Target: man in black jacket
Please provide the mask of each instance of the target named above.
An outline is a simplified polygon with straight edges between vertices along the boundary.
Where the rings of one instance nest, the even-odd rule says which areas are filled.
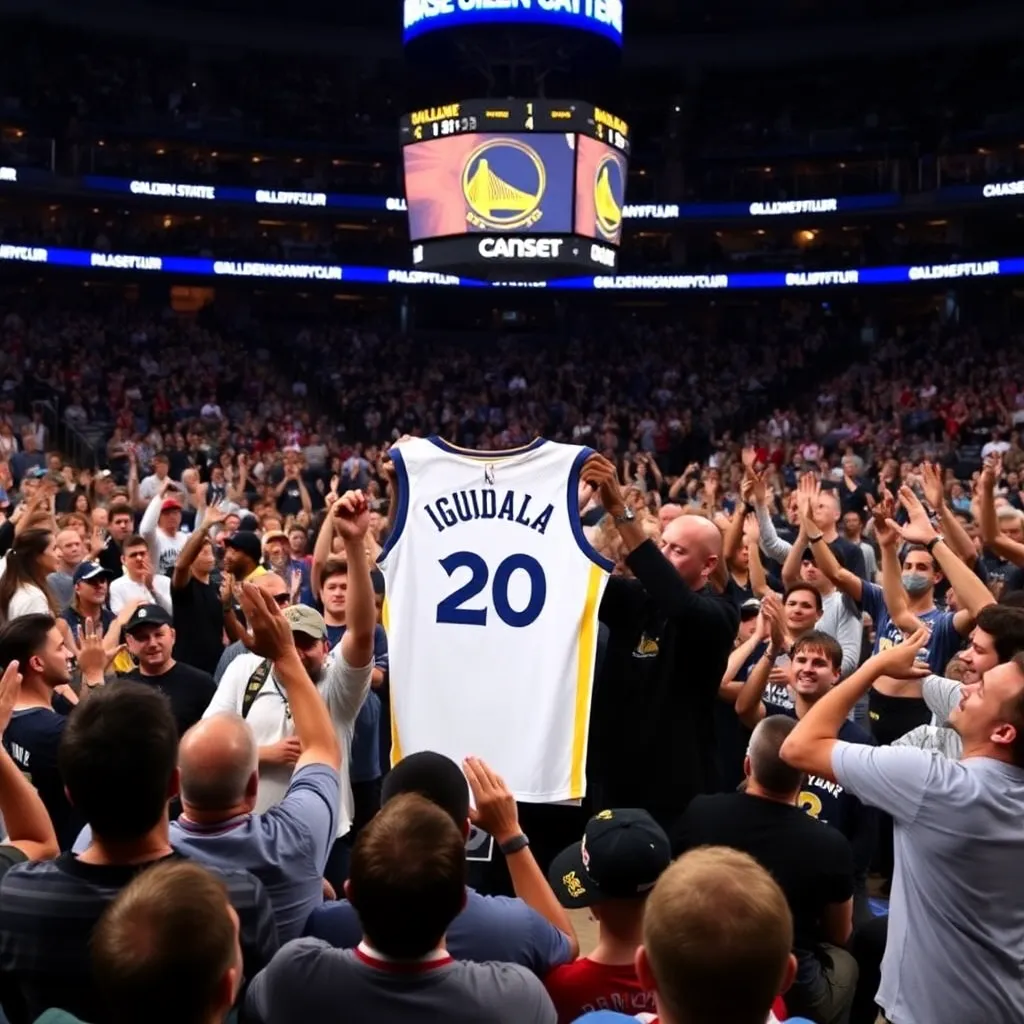
[[[584,464],[583,480],[598,488],[601,504],[615,522],[627,552],[626,564],[637,579],[613,577],[606,588],[599,617],[611,628],[607,657],[595,692],[589,777],[599,806],[645,808],[667,831],[696,794],[716,791],[713,708],[738,626],[739,612],[732,602],[712,590],[708,582],[722,554],[722,537],[717,527],[704,517],[684,514],[667,525],[658,550],[624,502],[613,463],[595,454]]]

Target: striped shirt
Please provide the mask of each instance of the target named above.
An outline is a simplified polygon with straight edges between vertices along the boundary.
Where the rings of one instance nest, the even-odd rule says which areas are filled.
[[[13,1023],[33,1020],[49,1007],[61,1008],[87,1021],[103,1020],[91,979],[88,946],[91,930],[107,906],[145,865],[115,866],[86,864],[68,852],[52,861],[19,864],[9,869],[0,882],[0,975],[3,979],[2,1004]],[[247,871],[220,871],[220,876],[228,889],[230,900],[238,915],[245,976],[251,978],[267,964],[280,945],[272,910],[263,884]],[[182,859],[178,853],[165,859]]]

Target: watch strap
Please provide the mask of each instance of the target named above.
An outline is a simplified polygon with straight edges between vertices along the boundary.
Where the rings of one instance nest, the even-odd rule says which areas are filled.
[[[936,546],[941,542],[943,542],[944,538],[941,534],[939,534],[928,542],[925,546],[926,551],[930,554],[932,554]]]
[[[521,833],[499,844],[499,848],[504,856],[508,856],[518,852],[530,845],[528,837]]]

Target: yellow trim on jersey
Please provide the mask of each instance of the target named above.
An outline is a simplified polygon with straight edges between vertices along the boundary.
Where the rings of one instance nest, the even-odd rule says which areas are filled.
[[[584,795],[586,740],[589,721],[593,680],[598,603],[602,583],[606,577],[604,570],[596,564],[591,564],[588,580],[585,603],[581,618],[578,640],[578,655],[574,715],[569,799],[580,799]]]
[[[394,767],[402,758],[395,709],[395,702],[393,696],[389,703],[391,736],[391,766]],[[390,610],[386,594],[382,604],[382,624],[386,634],[390,634]]]

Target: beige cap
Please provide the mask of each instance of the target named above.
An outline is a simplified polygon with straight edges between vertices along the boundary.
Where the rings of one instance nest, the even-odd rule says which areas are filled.
[[[327,629],[324,619],[315,609],[303,604],[297,604],[284,608],[284,615],[291,625],[292,631],[302,633],[316,640],[325,640],[327,636]]]

